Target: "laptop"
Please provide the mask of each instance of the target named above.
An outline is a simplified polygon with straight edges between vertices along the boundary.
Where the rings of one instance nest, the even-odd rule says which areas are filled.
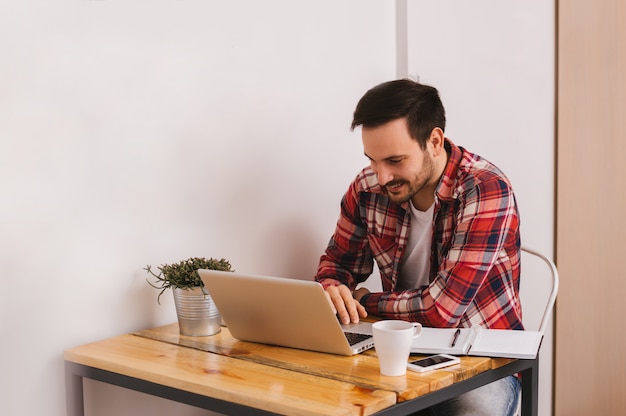
[[[357,324],[342,325],[333,312],[322,287],[318,282],[293,279],[200,269],[198,273],[217,307],[232,336],[240,340],[348,356],[357,354],[373,347],[371,323],[362,321]]]

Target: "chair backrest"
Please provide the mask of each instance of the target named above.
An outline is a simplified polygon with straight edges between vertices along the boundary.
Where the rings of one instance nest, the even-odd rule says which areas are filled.
[[[522,310],[524,326],[529,330],[537,330],[544,333],[549,323],[549,318],[555,302],[558,291],[559,283],[559,278],[557,268],[551,259],[537,251],[526,247],[522,247],[522,259],[520,283],[520,296],[522,303]],[[543,310],[537,309],[538,304],[544,305]]]

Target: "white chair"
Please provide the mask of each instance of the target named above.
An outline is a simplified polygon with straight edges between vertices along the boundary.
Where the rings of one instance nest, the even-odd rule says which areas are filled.
[[[559,283],[559,278],[557,268],[551,259],[537,251],[526,247],[521,247],[522,252],[520,284],[520,296],[522,304],[523,320],[524,325],[527,330],[536,330],[545,335],[545,331],[549,323],[549,318],[553,309],[558,291]],[[518,404],[515,415],[517,416],[521,415],[521,397],[519,397]],[[545,268],[546,264],[549,272],[549,278],[547,278]],[[543,309],[537,309],[537,305],[543,305]]]
[[[556,266],[550,258],[535,250],[527,247],[522,247],[522,257],[520,283],[520,296],[522,303],[524,327],[530,330],[537,330],[544,334],[549,323],[549,319],[554,306],[558,291],[559,283],[559,276]],[[541,271],[541,266],[548,267],[549,275],[549,279],[546,279],[546,273]],[[543,310],[536,309],[538,304],[543,305]],[[531,262],[531,256],[535,257]],[[534,260],[541,259],[541,262]]]

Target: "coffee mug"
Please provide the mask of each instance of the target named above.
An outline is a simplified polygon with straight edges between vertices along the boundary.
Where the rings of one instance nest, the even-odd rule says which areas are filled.
[[[420,335],[422,326],[418,323],[414,323],[400,320],[384,320],[373,323],[373,329],[374,345],[379,361],[381,374],[387,376],[401,376],[405,374],[407,369],[407,364],[413,340]]]

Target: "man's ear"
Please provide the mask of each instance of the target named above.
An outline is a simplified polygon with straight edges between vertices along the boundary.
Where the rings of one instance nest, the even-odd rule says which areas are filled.
[[[443,130],[439,127],[435,127],[431,132],[429,139],[429,143],[431,144],[433,150],[433,156],[438,156],[441,152],[445,151],[444,148],[445,138]]]

